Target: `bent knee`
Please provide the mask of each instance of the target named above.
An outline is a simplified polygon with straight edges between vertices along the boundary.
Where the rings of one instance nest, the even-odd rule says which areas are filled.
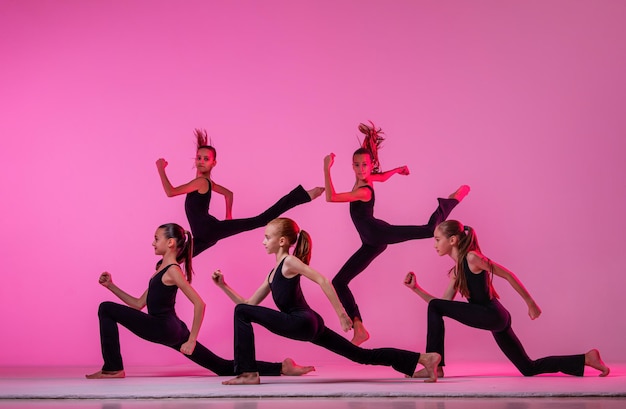
[[[343,280],[339,279],[338,276],[335,276],[331,281],[331,283],[335,288],[343,285]]]
[[[239,304],[237,304],[234,310],[234,314],[236,318],[239,318],[248,316],[250,311],[255,310],[256,306],[243,303]]]
[[[437,298],[432,298],[428,303],[428,312],[437,312],[440,310],[441,306],[445,304],[448,300],[439,299]]]
[[[109,301],[105,301],[101,303],[100,304],[98,310],[98,315],[100,316],[108,314],[108,312],[112,310],[116,304],[116,303]]]

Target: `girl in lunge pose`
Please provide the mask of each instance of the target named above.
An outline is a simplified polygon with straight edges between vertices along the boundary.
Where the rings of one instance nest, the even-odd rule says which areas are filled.
[[[362,147],[353,153],[353,169],[356,179],[352,191],[339,193],[335,191],[331,177],[330,170],[334,162],[334,154],[327,155],[324,160],[324,166],[326,201],[331,202],[350,202],[350,215],[363,244],[348,260],[332,280],[338,296],[352,321],[354,330],[352,342],[359,345],[369,339],[369,334],[362,323],[362,317],[355,299],[348,286],[353,279],[367,268],[369,264],[391,244],[412,240],[432,237],[436,225],[447,218],[452,209],[469,193],[469,186],[463,185],[446,199],[438,198],[438,206],[426,225],[415,226],[395,226],[373,217],[375,199],[373,183],[386,181],[395,174],[408,175],[410,171],[406,165],[382,173],[378,159],[378,148],[383,139],[381,129],[370,122],[371,126],[363,124],[359,124],[359,131],[365,135]]]
[[[439,224],[434,233],[436,251],[441,256],[448,255],[454,260],[455,266],[449,271],[450,281],[441,299],[432,296],[418,285],[414,272],[409,272],[405,278],[404,284],[428,303],[428,313],[427,352],[438,352],[442,357],[437,373],[441,378],[444,374],[444,338],[445,330],[443,317],[449,317],[466,325],[490,331],[502,351],[524,376],[531,376],[544,373],[560,372],[581,377],[584,373],[584,367],[589,366],[600,371],[600,376],[607,376],[610,370],[603,362],[597,349],[593,349],[584,354],[563,356],[551,356],[534,360],[529,358],[511,326],[511,316],[498,300],[498,296],[492,283],[493,275],[504,278],[528,305],[528,313],[532,321],[541,315],[541,310],[526,289],[514,274],[502,266],[493,262],[481,253],[475,230],[455,220],[448,220]],[[452,301],[458,292],[469,302]],[[416,376],[432,376],[424,371],[416,373]]]
[[[222,359],[196,341],[204,315],[205,303],[190,285],[193,273],[191,260],[193,245],[191,234],[176,224],[171,223],[160,226],[155,233],[153,245],[156,254],[163,257],[157,264],[157,269],[149,282],[148,289],[138,298],[131,296],[112,282],[111,274],[105,272],[100,275],[99,283],[111,291],[124,302],[127,306],[111,302],[100,303],[99,312],[101,346],[104,364],[100,371],[85,376],[90,379],[115,378],[124,378],[125,374],[120,349],[118,323],[122,325],[143,339],[168,346],[183,353],[194,362],[220,375],[234,375],[232,360]],[[298,366],[292,359],[288,358],[281,363],[258,362],[260,370],[268,375],[300,375],[309,372],[315,368]],[[177,317],[174,307],[178,289],[180,289],[194,305],[194,316],[191,330]],[[185,274],[178,265],[184,262]],[[139,310],[146,306],[148,310],[147,314]]]
[[[326,327],[323,320],[307,303],[303,295],[300,284],[300,277],[303,276],[319,284],[336,311],[344,331],[348,331],[352,324],[328,279],[308,266],[311,255],[311,238],[305,231],[301,231],[293,220],[285,218],[279,218],[267,224],[263,244],[269,254],[275,254],[276,264],[259,288],[249,299],[245,299],[226,284],[222,273],[218,270],[213,273],[213,281],[237,304],[234,317],[235,323],[234,351],[236,377],[222,383],[227,385],[242,384],[260,384],[259,367],[255,360],[254,334],[252,323],[256,323],[279,335],[292,339],[311,342],[354,361],[363,364],[390,366],[408,376],[412,376],[418,363],[424,365],[425,371],[431,374],[426,381],[436,382],[436,368],[440,358],[438,354],[423,354],[391,348],[365,349],[356,346],[340,335]],[[271,292],[279,311],[257,305]],[[289,255],[289,248],[295,245],[294,255]]]
[[[185,210],[194,238],[194,257],[214,245],[221,239],[264,226],[270,221],[293,207],[310,201],[320,196],[324,189],[320,186],[307,191],[301,186],[297,187],[265,211],[257,216],[243,219],[232,219],[233,192],[211,180],[211,171],[217,164],[215,147],[208,145],[207,135],[205,130],[196,129],[197,149],[195,161],[196,171],[196,177],[188,183],[175,187],[170,182],[165,172],[168,162],[162,157],[155,162],[165,193],[169,197],[186,194],[185,205]],[[225,197],[226,211],[225,220],[219,220],[208,213],[212,191],[222,195]]]

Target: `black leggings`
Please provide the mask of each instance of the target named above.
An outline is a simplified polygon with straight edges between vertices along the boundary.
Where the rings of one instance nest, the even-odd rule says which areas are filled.
[[[252,323],[257,323],[278,335],[301,341],[308,341],[360,364],[390,366],[401,373],[411,376],[414,372],[421,354],[414,352],[392,348],[364,349],[356,346],[340,335],[325,326],[321,317],[312,310],[301,310],[289,314],[261,306],[244,304],[238,304],[235,309],[235,335],[234,339],[235,363],[235,372],[239,374],[246,372],[260,372],[260,367],[255,362],[255,352],[254,335]]]
[[[358,306],[353,295],[348,286],[351,281],[368,267],[370,263],[386,249],[388,244],[393,244],[410,240],[429,238],[433,237],[436,226],[446,219],[452,210],[459,202],[455,199],[447,199],[439,198],[437,208],[430,217],[428,224],[419,226],[396,226],[377,219],[374,225],[366,232],[360,233],[364,244],[348,260],[332,280],[338,296],[349,317],[362,319]]]
[[[190,332],[184,322],[174,315],[162,316],[150,315],[130,307],[111,302],[102,302],[98,311],[102,354],[104,362],[102,371],[118,371],[124,369],[120,349],[118,323],[122,325],[138,336],[148,341],[164,345],[179,351],[181,346],[188,340]],[[234,375],[234,364],[232,360],[226,360],[214,354],[200,343],[196,343],[195,349],[191,355],[183,355],[203,367],[208,369],[220,376]],[[271,376],[277,376],[281,374],[282,364],[278,363],[258,362],[259,372]]]
[[[428,328],[426,352],[438,352],[442,357],[440,365],[444,366],[444,347],[445,329],[443,317],[449,317],[468,326],[491,331],[494,338],[500,348],[506,356],[524,376],[531,376],[539,374],[560,372],[571,375],[580,376],[584,375],[584,354],[563,356],[551,356],[535,360],[531,360],[526,353],[521,343],[511,327],[511,315],[496,298],[486,305],[439,299],[432,299],[428,305]]]
[[[201,215],[194,215],[188,219],[194,238],[194,247],[193,255],[194,257],[214,245],[220,240],[237,234],[264,226],[290,209],[298,205],[311,201],[310,197],[306,190],[300,185],[280,199],[269,208],[262,213],[253,217],[241,219],[219,220],[209,214]]]

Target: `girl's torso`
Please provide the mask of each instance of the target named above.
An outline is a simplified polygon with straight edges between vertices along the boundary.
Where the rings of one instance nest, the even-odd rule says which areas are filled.
[[[211,182],[207,177],[208,189],[205,193],[200,193],[197,190],[187,194],[185,200],[185,212],[191,226],[193,233],[195,223],[196,221],[214,217],[208,214],[212,189]]]
[[[371,199],[366,202],[358,200],[349,203],[351,217],[358,231],[360,226],[369,220],[374,219],[373,212],[374,214],[375,195],[373,187],[369,185],[364,185],[355,188],[354,190],[363,189],[369,189],[371,192]]]
[[[268,283],[270,287],[275,304],[281,312],[290,313],[297,310],[311,310],[303,295],[300,283],[300,273],[290,278],[286,278],[282,272],[283,265],[286,258],[285,256],[277,266],[268,276]]]
[[[470,268],[466,257],[463,261],[464,272],[469,292],[468,302],[479,304],[487,304],[491,302],[492,298],[490,292],[490,277],[487,271],[483,270],[478,273],[473,273]]]
[[[175,304],[178,287],[175,285],[165,285],[163,282],[163,276],[168,269],[177,264],[169,264],[160,270],[150,279],[148,289],[146,303],[148,314],[157,316],[162,315],[176,315],[175,310]]]

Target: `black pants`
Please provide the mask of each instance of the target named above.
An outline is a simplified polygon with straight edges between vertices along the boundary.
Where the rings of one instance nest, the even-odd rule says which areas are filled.
[[[116,371],[124,369],[120,349],[118,323],[122,325],[138,336],[148,341],[164,345],[179,351],[182,344],[188,340],[190,332],[184,322],[174,315],[162,316],[150,315],[130,307],[111,302],[102,302],[98,311],[100,326],[100,333],[102,353],[104,364],[101,370],[108,371]],[[196,343],[196,347],[191,355],[183,355],[201,366],[210,370],[220,376],[234,375],[234,364],[232,360],[226,360],[214,354],[200,343]],[[258,362],[259,372],[272,376],[277,376],[281,374],[282,364],[278,363]]]
[[[489,330],[500,348],[508,358],[524,376],[531,376],[543,373],[551,373],[560,372],[571,375],[580,376],[584,375],[584,354],[564,356],[553,356],[532,360],[528,356],[519,340],[511,327],[511,315],[496,298],[485,305],[438,299],[432,299],[428,305],[428,328],[426,352],[438,352],[442,357],[440,365],[444,366],[444,347],[445,329],[443,317],[449,317],[464,324],[475,328]]]
[[[262,213],[253,217],[241,219],[219,220],[210,215],[196,215],[188,218],[194,239],[194,246],[193,257],[216,244],[219,240],[247,231],[262,227],[288,210],[298,205],[311,201],[310,197],[306,190],[300,185],[281,198],[269,208]]]
[[[261,306],[238,304],[235,309],[235,335],[234,339],[235,361],[235,372],[239,374],[246,372],[260,372],[260,368],[255,362],[255,353],[254,334],[252,324],[253,322],[261,325],[276,334],[292,339],[311,342],[315,344],[358,363],[372,365],[390,366],[400,372],[409,376],[413,374],[421,354],[393,348],[364,349],[356,346],[340,335],[326,327],[321,317],[311,309],[299,311],[288,314]]]
[[[429,238],[433,237],[436,226],[446,219],[452,210],[459,202],[455,199],[446,199],[438,198],[439,204],[426,225],[416,226],[395,226],[379,220],[368,231],[361,234],[363,242],[362,246],[352,255],[332,280],[334,286],[338,296],[349,317],[362,319],[357,303],[348,286],[353,279],[367,268],[372,261],[386,249],[388,244],[393,244],[410,240]]]

